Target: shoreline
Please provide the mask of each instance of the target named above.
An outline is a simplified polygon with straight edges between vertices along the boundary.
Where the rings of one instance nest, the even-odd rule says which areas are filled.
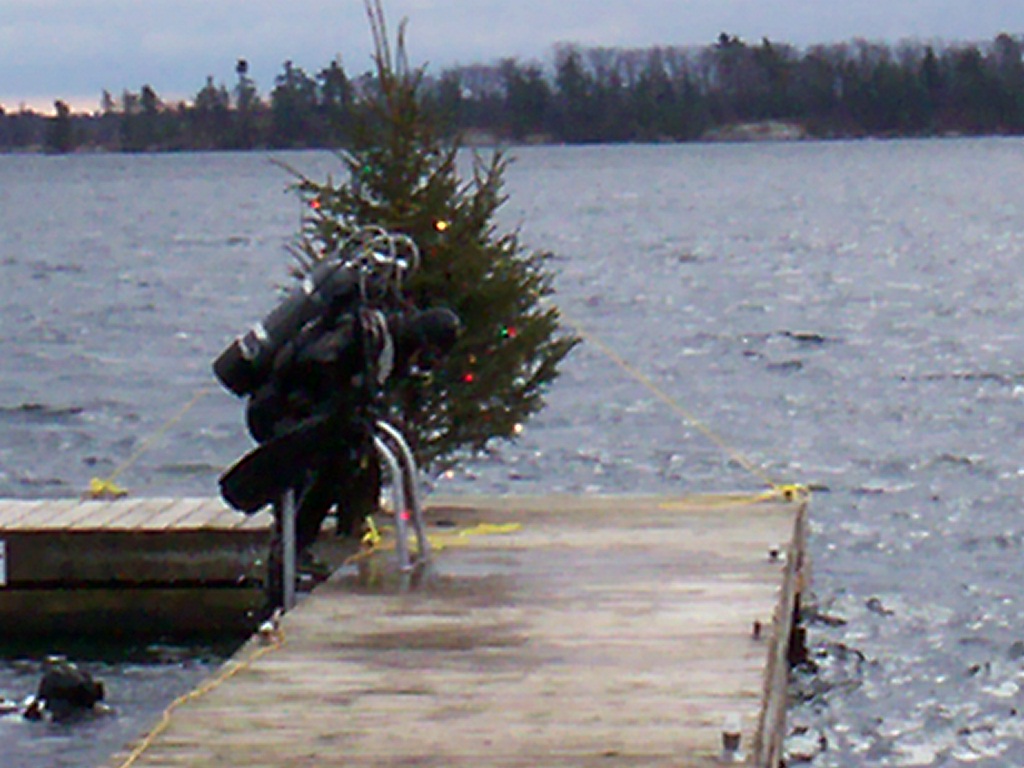
[[[937,141],[965,139],[1022,139],[1024,134],[999,132],[989,133],[975,133],[951,131],[925,134],[907,133],[847,134],[816,135],[798,123],[772,120],[752,123],[737,123],[711,129],[697,138],[682,140],[664,138],[644,141],[570,142],[553,140],[547,137],[526,137],[520,140],[507,141],[491,134],[477,132],[460,141],[460,148],[472,150],[505,150],[518,148],[677,145],[721,144],[858,142],[863,141]],[[193,147],[155,148],[140,150],[130,150],[93,145],[82,145],[69,152],[54,152],[42,146],[34,145],[25,147],[0,147],[0,156],[69,156],[92,155],[163,155],[199,153],[235,154],[309,151],[330,152],[344,151],[344,147],[330,146],[280,147],[264,146],[234,149]]]

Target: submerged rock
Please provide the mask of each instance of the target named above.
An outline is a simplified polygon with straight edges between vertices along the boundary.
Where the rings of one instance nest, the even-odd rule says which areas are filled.
[[[809,726],[798,726],[787,736],[784,747],[787,764],[807,763],[812,761],[828,748],[828,740],[822,732]]]

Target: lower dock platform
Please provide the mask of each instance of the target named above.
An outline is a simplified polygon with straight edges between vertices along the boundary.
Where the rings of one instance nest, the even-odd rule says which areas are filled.
[[[272,518],[268,512],[248,517],[228,508],[221,500],[210,498],[126,498],[114,500],[51,499],[45,500],[0,500],[0,645],[70,637],[115,641],[147,638],[248,637],[257,625],[259,613],[264,609],[267,553],[271,537]]]
[[[497,766],[708,766],[726,763],[778,768],[785,728],[789,648],[800,591],[806,581],[806,498],[728,496],[711,498],[617,497],[433,498],[426,512],[435,552],[430,570],[409,576],[395,573],[393,552],[380,551],[340,571],[305,598],[272,629],[251,639],[203,689],[175,704],[155,730],[116,758],[113,766],[419,766],[439,768]]]

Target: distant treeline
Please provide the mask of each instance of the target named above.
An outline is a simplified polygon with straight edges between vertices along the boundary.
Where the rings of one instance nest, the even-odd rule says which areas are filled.
[[[662,47],[635,49],[556,47],[550,66],[507,59],[496,64],[454,67],[424,78],[422,94],[450,131],[479,141],[568,143],[682,141],[735,134],[735,126],[776,122],[788,125],[790,133],[818,137],[1024,134],[1024,36],[1002,34],[987,44],[930,44],[907,42],[895,46],[859,41],[801,49],[764,40],[754,45],[723,33],[714,44],[702,48]],[[0,112],[0,151],[39,150],[63,152],[92,149],[116,151],[236,150],[263,148],[344,147],[362,94],[374,84],[369,74],[351,78],[336,59],[313,76],[287,61],[268,95],[260,95],[244,60],[238,60],[232,88],[208,78],[191,102],[165,103],[149,84],[115,98],[105,91],[98,112],[76,114],[58,100],[54,118],[30,111]]]

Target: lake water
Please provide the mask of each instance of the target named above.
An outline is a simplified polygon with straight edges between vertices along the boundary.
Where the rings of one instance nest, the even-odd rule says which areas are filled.
[[[558,302],[571,322],[610,347],[737,451],[778,480],[812,485],[814,588],[819,616],[809,624],[819,675],[800,677],[791,722],[805,732],[793,749],[826,742],[813,766],[1024,766],[1024,597],[1020,588],[1024,542],[1024,336],[1024,141],[984,140],[549,148],[515,150],[502,227],[520,227],[526,245],[552,251]],[[217,474],[247,448],[240,403],[215,386],[208,365],[227,342],[274,305],[301,212],[275,156],[319,179],[341,168],[329,153],[0,158],[0,497],[78,496],[92,477],[113,473],[171,418],[181,417],[117,478],[135,495],[213,495]],[[573,352],[541,413],[519,439],[435,483],[444,492],[682,493],[760,488],[758,481],[590,342]],[[3,765],[94,765],[154,720],[171,698],[194,684],[215,659],[206,650],[152,648],[121,662],[90,662],[107,682],[117,717],[67,729],[0,719]],[[20,699],[35,685],[37,659],[0,664],[0,694]],[[180,410],[204,387],[210,391],[183,415]]]

